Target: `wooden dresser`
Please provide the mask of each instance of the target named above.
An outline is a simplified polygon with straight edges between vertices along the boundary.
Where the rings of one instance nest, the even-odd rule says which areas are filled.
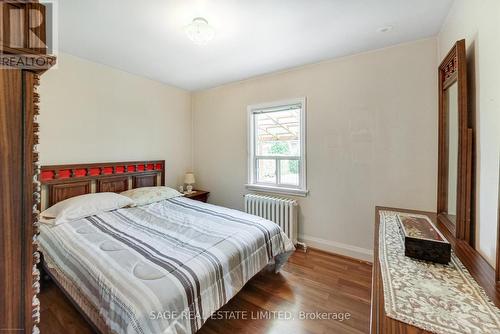
[[[45,37],[45,7],[35,1],[25,1],[9,2],[0,2],[1,23],[0,36],[0,53],[2,66],[0,70],[0,333],[39,333],[37,326],[40,315],[40,307],[37,295],[39,288],[39,273],[35,266],[39,259],[35,236],[37,232],[38,206],[40,195],[38,156],[36,149],[39,128],[36,119],[39,112],[38,104],[40,99],[37,90],[40,80],[39,75],[55,63],[55,58],[46,55]],[[34,28],[35,22],[42,22]]]
[[[451,244],[454,251],[478,283],[482,286],[489,297],[490,297],[497,307],[500,307],[500,286],[495,285],[495,273],[492,267],[482,258],[480,254],[464,241],[456,240],[441,223],[438,222],[436,213],[418,211],[394,208],[377,207],[375,211],[375,229],[374,258],[372,278],[372,300],[371,323],[371,334],[410,334],[431,333],[426,331],[393,319],[385,315],[384,306],[384,295],[380,264],[378,252],[379,244],[379,211],[384,210],[422,214],[427,215],[443,234]]]

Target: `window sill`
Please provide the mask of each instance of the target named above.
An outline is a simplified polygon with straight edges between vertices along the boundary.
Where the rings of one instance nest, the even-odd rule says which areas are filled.
[[[288,195],[304,197],[306,197],[309,192],[308,190],[297,189],[295,188],[290,188],[278,187],[262,185],[250,184],[246,184],[245,187],[250,190],[265,192],[272,193]]]

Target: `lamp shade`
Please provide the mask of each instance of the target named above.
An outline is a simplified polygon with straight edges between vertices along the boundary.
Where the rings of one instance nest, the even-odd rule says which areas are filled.
[[[193,173],[187,173],[185,174],[184,183],[187,184],[194,184],[195,182],[195,177]]]

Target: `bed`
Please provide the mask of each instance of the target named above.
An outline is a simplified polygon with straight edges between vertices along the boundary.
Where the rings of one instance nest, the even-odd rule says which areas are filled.
[[[269,264],[274,263],[277,272],[294,250],[294,246],[278,226],[270,221],[238,211],[196,201],[181,196],[142,206],[111,211],[55,226],[41,225],[38,239],[45,269],[100,333],[195,333],[211,315],[231,299],[256,274]],[[67,179],[43,183],[49,187],[69,185],[73,182],[97,182],[117,177],[114,173],[107,175],[86,175],[75,181],[77,173],[72,171]],[[119,177],[144,177],[145,170],[125,173]],[[163,165],[155,175],[157,180],[163,175]],[[129,180],[128,184],[121,182],[127,189],[135,181]],[[56,196],[53,189],[46,189],[50,196]],[[85,192],[96,187],[91,184]]]

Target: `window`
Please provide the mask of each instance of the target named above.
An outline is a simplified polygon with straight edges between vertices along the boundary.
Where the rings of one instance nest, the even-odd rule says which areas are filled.
[[[247,188],[258,190],[306,196],[307,192],[306,188],[305,131],[305,98],[293,100],[252,106],[248,106],[249,122],[249,171]]]

